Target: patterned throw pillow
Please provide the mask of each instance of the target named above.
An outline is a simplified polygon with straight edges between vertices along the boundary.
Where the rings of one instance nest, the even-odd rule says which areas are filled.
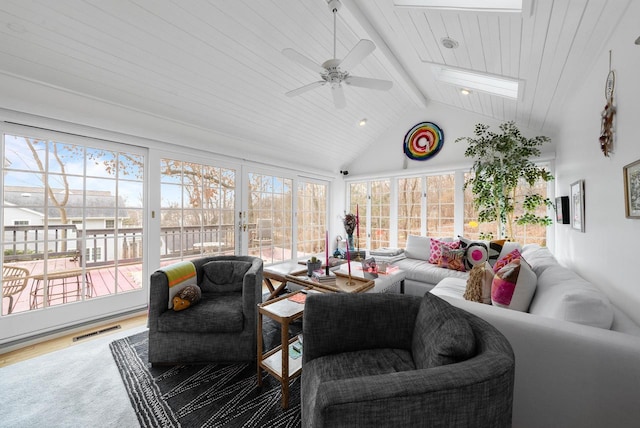
[[[479,264],[483,264],[488,260],[489,254],[489,250],[486,244],[482,242],[478,241],[473,241],[463,237],[459,236],[460,241],[460,245],[465,251],[465,265],[467,270],[471,270],[474,266]]]
[[[466,270],[464,261],[465,257],[465,250],[461,249],[451,249],[444,245],[441,245],[441,254],[442,254],[439,266],[445,268],[465,272]]]
[[[460,241],[446,242],[431,238],[430,239],[430,254],[428,262],[432,264],[439,265],[442,255],[441,247],[445,246],[450,249],[458,249],[460,246]]]
[[[492,282],[491,297],[493,305],[510,309],[521,311],[527,311],[536,289],[537,283],[537,277],[523,257],[512,261],[499,270],[495,275]]]
[[[493,240],[489,242],[488,261],[492,267],[496,263],[499,258],[504,246],[507,241],[504,239],[499,240]]]
[[[511,252],[497,261],[494,265],[493,268],[494,273],[497,272],[503,267],[512,261],[521,258],[521,254],[519,250],[517,249],[516,249]]]
[[[494,273],[489,263],[485,262],[484,264],[475,265],[470,271],[465,292],[463,296],[466,300],[487,304],[491,304],[491,296],[492,282],[494,277]]]

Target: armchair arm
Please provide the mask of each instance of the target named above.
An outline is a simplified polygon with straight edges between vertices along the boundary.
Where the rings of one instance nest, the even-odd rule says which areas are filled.
[[[168,310],[169,292],[168,279],[165,273],[161,271],[156,271],[151,275],[150,280],[149,310],[148,317],[148,325],[150,329],[155,330],[156,328],[156,321],[163,312]]]
[[[386,294],[341,294],[311,294],[307,296],[303,318],[304,351],[303,358],[304,363],[327,354],[355,351],[363,349],[386,348],[410,349],[415,322],[421,299],[413,296]]]
[[[502,407],[501,403],[496,403],[496,391],[501,391],[500,396],[509,402],[512,398],[514,364],[510,357],[494,352],[489,352],[461,363],[427,369],[336,380],[311,385],[317,390],[314,406],[307,410],[314,412],[312,419],[320,426],[397,426],[456,426],[456,415],[477,415],[479,426],[502,426],[499,419],[492,419],[496,414],[495,410]],[[316,368],[313,362],[306,366],[304,375],[313,377]],[[509,427],[511,414],[503,415]],[[477,398],[487,396],[487,403]]]
[[[256,257],[251,257],[251,261],[252,265],[244,275],[242,292],[243,310],[245,317],[246,326],[251,326],[255,327],[257,323],[257,304],[262,302],[262,297],[263,265],[263,260]]]

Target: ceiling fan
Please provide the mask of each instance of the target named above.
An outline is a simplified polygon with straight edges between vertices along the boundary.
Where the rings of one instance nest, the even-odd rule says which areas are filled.
[[[306,67],[319,73],[322,80],[317,81],[288,92],[284,95],[291,97],[299,95],[320,86],[325,86],[328,82],[330,86],[335,107],[340,109],[346,106],[346,102],[343,90],[342,83],[363,88],[382,90],[388,90],[394,85],[391,81],[350,75],[348,70],[357,65],[367,56],[375,50],[375,45],[371,40],[361,39],[342,60],[336,57],[336,17],[341,4],[339,0],[329,0],[328,5],[333,14],[334,24],[333,57],[320,65],[291,48],[284,49],[282,53],[288,58]]]

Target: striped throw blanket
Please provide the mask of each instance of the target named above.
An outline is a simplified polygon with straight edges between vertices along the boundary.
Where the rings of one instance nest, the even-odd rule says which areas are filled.
[[[196,285],[197,281],[195,266],[189,261],[183,261],[172,264],[161,269],[167,276],[169,283],[169,295],[168,308],[173,309],[173,297],[179,293],[182,289],[188,285]]]

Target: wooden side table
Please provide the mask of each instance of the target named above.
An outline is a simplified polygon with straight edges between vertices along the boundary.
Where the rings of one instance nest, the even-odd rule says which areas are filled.
[[[289,356],[289,346],[297,341],[297,337],[289,339],[289,325],[294,321],[302,317],[305,304],[290,300],[289,297],[317,291],[305,290],[291,293],[258,305],[257,348],[257,372],[258,386],[262,386],[262,370],[264,370],[279,380],[282,386],[282,394],[281,407],[286,410],[289,400],[289,381],[301,374],[302,366],[302,357],[294,359]],[[263,314],[281,324],[281,344],[273,349],[263,353],[263,339],[262,332]]]

